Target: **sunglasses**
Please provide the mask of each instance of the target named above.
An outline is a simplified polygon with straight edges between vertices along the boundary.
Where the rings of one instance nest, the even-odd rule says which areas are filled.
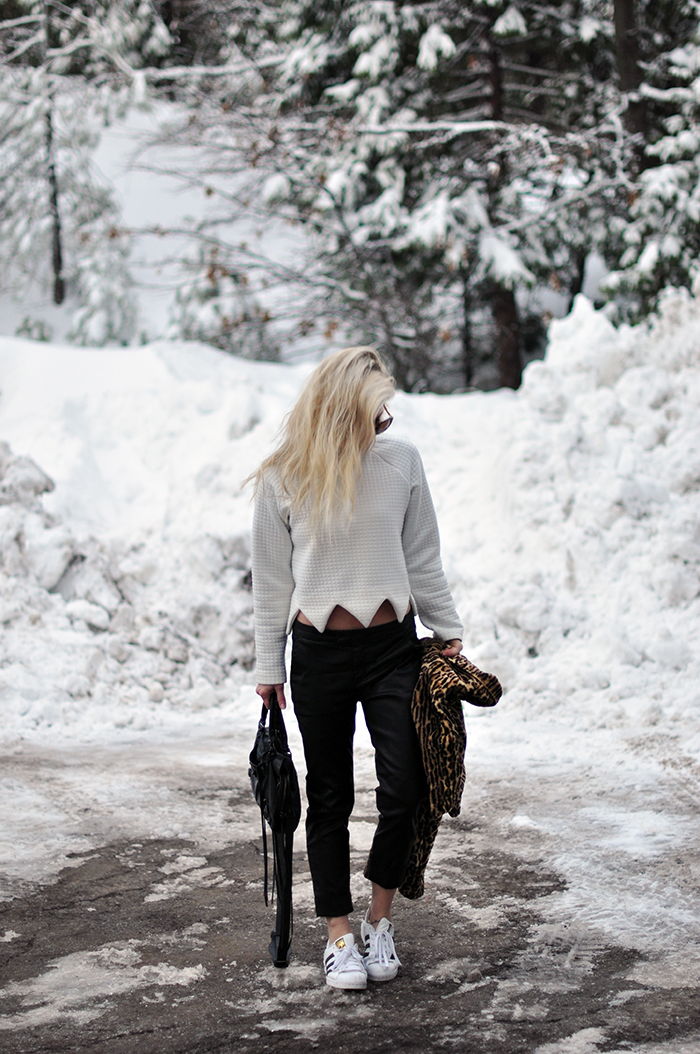
[[[386,431],[390,426],[393,420],[393,416],[389,412],[385,404],[375,422],[375,434],[378,435]],[[380,416],[382,411],[386,416]]]

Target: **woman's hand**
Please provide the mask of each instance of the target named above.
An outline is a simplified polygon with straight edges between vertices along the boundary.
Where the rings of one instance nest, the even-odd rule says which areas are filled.
[[[451,658],[459,654],[462,650],[462,641],[459,639],[453,639],[446,642],[447,646],[441,653],[441,656]]]
[[[276,693],[279,705],[282,710],[286,709],[286,701],[284,691],[284,684],[278,684],[274,685],[266,684],[258,684],[256,688],[256,692],[263,700],[265,706],[270,709],[270,699],[272,692]]]

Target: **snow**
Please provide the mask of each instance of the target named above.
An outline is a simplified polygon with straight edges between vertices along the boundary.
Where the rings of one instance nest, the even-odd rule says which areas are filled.
[[[510,5],[494,24],[492,31],[495,36],[500,36],[525,35],[527,31],[527,25],[521,11],[514,5]]]
[[[71,727],[71,735],[88,736],[100,695],[109,695],[110,725],[159,723],[173,708],[218,706],[250,657],[250,600],[245,584],[251,507],[240,483],[265,454],[309,367],[247,362],[199,345],[161,342],[136,349],[87,350],[2,338],[0,432],[9,443],[2,479],[3,620],[7,628],[3,674],[7,737]],[[596,723],[615,702],[620,724],[634,727],[640,719],[670,733],[683,718],[688,750],[700,757],[694,681],[698,671],[698,630],[694,618],[700,592],[700,532],[698,525],[700,363],[696,301],[673,299],[653,331],[616,329],[582,297],[570,317],[552,324],[548,357],[527,367],[522,391],[445,396],[397,394],[395,431],[418,441],[435,494],[448,573],[467,629],[466,652],[503,678],[510,710],[563,710],[583,728]],[[75,695],[92,702],[73,709]],[[117,683],[121,704],[106,688]]]
[[[512,288],[515,284],[522,283],[529,285],[534,283],[534,276],[524,264],[516,251],[510,246],[505,238],[489,227],[482,231],[479,241],[479,248],[483,273],[492,277],[507,288]]]
[[[589,44],[597,36],[603,32],[603,25],[598,19],[588,16],[582,18],[578,25],[578,34],[581,40]]]
[[[142,343],[172,336],[211,340],[226,338],[235,352],[243,342],[231,323],[245,313],[259,320],[269,358],[280,347],[286,359],[297,361],[328,345],[320,334],[300,336],[287,307],[296,294],[275,281],[262,283],[255,269],[255,259],[271,257],[282,267],[304,255],[307,243],[299,230],[280,220],[262,229],[258,217],[231,215],[231,178],[215,174],[194,147],[151,142],[164,128],[182,121],[183,109],[160,101],[142,109],[133,108],[104,127],[97,114],[81,115],[97,144],[90,158],[98,184],[109,188],[116,212],[110,215],[110,236],[101,250],[92,243],[88,256],[81,257],[79,279],[81,308],[72,290],[59,308],[39,282],[27,282],[16,296],[8,288],[0,292],[0,332],[58,343]],[[216,254],[195,244],[187,231],[215,219],[221,221],[220,232],[233,248],[222,251],[222,258],[237,260],[234,279],[223,266],[219,275]],[[286,180],[275,180],[266,189],[266,201],[284,199]],[[243,197],[250,191],[244,178],[237,188]],[[13,238],[19,238],[20,219],[13,226]],[[273,316],[266,324],[265,310]]]
[[[399,55],[396,34],[387,34],[376,41],[370,49],[362,53],[358,58],[353,69],[353,73],[357,78],[365,76],[373,81],[378,79],[380,75],[393,68],[396,64]]]
[[[455,54],[456,50],[455,44],[449,36],[439,25],[432,24],[421,38],[416,64],[420,69],[433,70],[437,68],[440,56],[449,57]]]
[[[3,994],[18,997],[27,1009],[13,1014],[6,1014],[0,1021],[0,1031],[40,1026],[67,1019],[83,1024],[104,1013],[104,1006],[82,1009],[85,1005],[96,999],[102,999],[139,988],[150,988],[166,986],[189,986],[205,975],[203,966],[178,968],[164,962],[152,965],[140,965],[141,953],[138,949],[147,942],[131,940],[112,945],[107,945],[92,951],[74,953],[49,963],[45,974],[22,982],[13,982],[3,990]]]
[[[569,886],[542,904],[552,933],[574,926],[647,951],[644,978],[700,978],[697,907],[677,881],[673,862],[696,837],[693,788],[700,756],[700,304],[690,296],[668,296],[653,326],[616,329],[581,296],[569,317],[552,324],[546,359],[528,366],[520,392],[395,395],[393,431],[418,443],[440,520],[445,566],[465,628],[465,654],[501,678],[506,693],[494,712],[468,712],[469,809],[488,809],[488,787],[515,782],[519,788],[502,817],[501,837],[525,858],[551,844],[551,863]],[[250,494],[240,483],[265,455],[310,366],[248,362],[194,343],[160,342],[137,348],[88,350],[0,337],[0,436],[10,447],[0,449],[0,581],[2,740],[6,755],[71,744],[98,763],[105,745],[124,748],[124,767],[98,776],[67,772],[33,789],[12,779],[0,783],[2,868],[10,876],[55,874],[70,846],[85,847],[95,835],[68,819],[76,799],[102,811],[116,830],[128,814],[150,829],[156,799],[158,832],[214,831],[211,802],[185,808],[169,789],[170,766],[149,790],[130,746],[195,754],[194,734],[204,743],[197,765],[215,764],[216,749],[242,751],[260,710],[252,682],[252,615],[249,581]],[[144,974],[135,945],[89,966],[100,985],[190,984],[192,978]],[[226,877],[195,855],[172,860],[151,896],[168,899],[191,884],[222,883]],[[79,1012],[59,997],[63,971],[84,968],[73,962],[57,965],[35,982],[59,993],[47,1002],[57,1015]],[[358,736],[358,777],[371,784],[371,754],[364,730]],[[624,883],[610,885],[621,859],[640,865]],[[665,890],[663,919],[650,922],[659,887]],[[427,878],[441,889],[438,848]],[[492,906],[478,924],[493,927],[502,909]],[[367,824],[354,823],[353,841],[366,844]],[[222,729],[234,729],[236,738],[218,746]],[[22,831],[11,829],[16,809],[22,809]],[[298,735],[290,720],[293,751],[300,758]],[[593,1041],[581,1033],[580,1050]]]
[[[431,247],[440,247],[446,243],[449,231],[452,225],[452,207],[449,193],[445,190],[439,191],[432,187],[423,203],[412,214],[409,221],[407,234],[403,238],[398,240],[399,247],[416,243]]]

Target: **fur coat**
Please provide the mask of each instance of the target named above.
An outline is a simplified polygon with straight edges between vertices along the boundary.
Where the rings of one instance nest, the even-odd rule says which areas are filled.
[[[444,658],[440,652],[447,646],[441,641],[430,638],[423,641],[423,661],[412,700],[412,713],[418,734],[428,786],[428,794],[419,807],[416,836],[406,875],[399,891],[409,899],[418,899],[424,893],[424,874],[442,817],[446,813],[454,817],[459,814],[465,781],[465,767],[466,733],[462,703],[466,701],[481,707],[495,706],[502,694],[501,685],[494,675],[482,672],[461,654],[453,658]]]

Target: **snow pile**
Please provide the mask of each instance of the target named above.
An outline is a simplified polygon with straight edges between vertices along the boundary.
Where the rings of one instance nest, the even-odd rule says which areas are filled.
[[[0,344],[0,435],[13,445],[0,453],[0,583],[4,632],[0,674],[5,736],[103,734],[108,728],[182,724],[193,711],[250,715],[257,704],[251,688],[252,622],[249,569],[250,496],[240,482],[263,458],[309,367],[249,362],[195,344],[161,343],[138,349],[89,351],[4,339]],[[574,728],[608,727],[684,736],[684,749],[700,756],[698,691],[700,619],[700,307],[691,297],[673,297],[651,329],[615,329],[581,297],[569,318],[553,323],[548,357],[527,367],[522,391],[445,396],[396,394],[394,431],[414,440],[421,450],[437,506],[447,572],[466,628],[466,654],[501,678],[507,691],[498,713],[512,721],[548,711]]]
[[[0,485],[0,620],[4,628],[1,679],[5,730],[20,732],[37,725],[81,725],[86,729],[103,723],[140,727],[164,700],[173,708],[201,709],[231,698],[231,663],[249,667],[252,653],[251,607],[246,576],[250,566],[245,538],[208,538],[208,546],[193,549],[186,594],[177,588],[176,570],[151,559],[146,541],[134,546],[79,537],[44,510],[37,494],[53,489],[53,483],[30,459],[13,456],[4,444]]]
[[[6,443],[0,449],[0,619],[4,627],[0,677],[4,733],[11,738],[37,728],[88,736],[113,726],[139,728],[180,723],[191,712],[234,704],[253,660],[249,538],[250,493],[241,494],[240,481],[258,461],[260,416],[256,406],[264,399],[273,417],[280,404],[264,364],[246,364],[199,346],[167,345],[103,353],[5,340],[0,348],[4,382],[0,407],[5,434],[49,466],[53,480],[28,457],[14,455]],[[283,404],[291,380],[285,377]]]
[[[700,714],[698,686],[700,646],[700,310],[696,301],[674,296],[651,329],[615,329],[581,297],[570,317],[552,324],[547,358],[529,365],[501,450],[504,494],[507,545],[485,539],[486,574],[474,585],[480,612],[474,620],[474,659],[501,672],[510,690],[508,704],[524,714],[559,708],[574,727],[656,728],[667,733],[685,735],[685,748],[700,757]]]

